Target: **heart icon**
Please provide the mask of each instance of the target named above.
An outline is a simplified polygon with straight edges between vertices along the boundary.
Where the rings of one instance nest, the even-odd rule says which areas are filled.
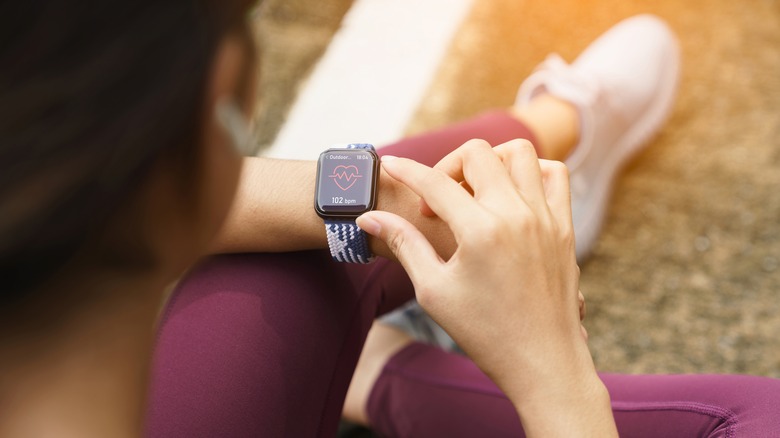
[[[358,178],[362,178],[357,167],[353,165],[346,166],[339,165],[334,168],[333,173],[329,176],[341,190],[346,191],[354,185]]]

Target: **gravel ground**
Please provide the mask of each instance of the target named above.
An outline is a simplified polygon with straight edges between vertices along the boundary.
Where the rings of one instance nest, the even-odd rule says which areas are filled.
[[[603,231],[592,258],[583,264],[582,289],[588,299],[588,326],[593,354],[600,370],[633,373],[745,373],[780,377],[780,299],[780,137],[780,0],[696,0],[685,2],[670,0],[557,1],[476,0],[474,9],[455,40],[432,88],[420,107],[408,132],[415,133],[467,117],[485,109],[510,105],[520,82],[547,53],[555,50],[570,61],[595,37],[622,18],[647,11],[664,17],[679,35],[684,57],[683,77],[677,106],[665,128],[619,179]],[[350,1],[268,0],[259,19],[264,57],[259,128],[269,142],[280,125],[298,87],[330,39]]]

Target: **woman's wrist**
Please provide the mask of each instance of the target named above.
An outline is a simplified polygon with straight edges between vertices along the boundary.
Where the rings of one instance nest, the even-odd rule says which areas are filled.
[[[519,376],[520,370],[513,376],[502,376],[503,380],[510,382],[501,386],[517,410],[528,436],[596,436],[601,437],[616,436],[608,391],[596,372],[590,355],[587,351],[576,358],[561,359],[560,366],[551,365],[546,367],[542,364],[535,372],[528,369],[522,370],[523,376]]]
[[[516,403],[515,406],[526,434],[530,437],[568,437],[572,436],[585,437],[618,437],[611,408],[609,393],[601,380],[597,376],[583,381],[573,382],[570,387],[542,397],[538,397]]]

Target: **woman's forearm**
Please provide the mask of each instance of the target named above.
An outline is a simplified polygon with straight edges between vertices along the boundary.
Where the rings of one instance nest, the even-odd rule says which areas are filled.
[[[314,176],[316,172],[316,162],[306,161],[280,160],[254,157],[245,159],[240,180],[231,210],[212,246],[212,253],[291,251],[323,248],[327,246],[324,232],[321,228],[322,221],[313,210]]]
[[[314,212],[314,191],[316,172],[316,162],[259,158],[246,158],[232,209],[212,246],[212,253],[259,252],[280,252],[328,248],[323,220]],[[419,210],[419,196],[381,171],[377,199],[377,209],[393,212],[405,218],[417,226],[434,245],[442,256],[447,257],[454,251],[455,243],[449,228],[441,220],[422,215]],[[395,258],[382,241],[369,236],[369,242],[375,254]]]

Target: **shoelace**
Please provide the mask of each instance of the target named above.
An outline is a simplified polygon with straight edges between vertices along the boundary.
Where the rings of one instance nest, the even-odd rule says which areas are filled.
[[[576,71],[557,54],[553,53],[548,55],[539,67],[539,71],[546,71],[551,79],[553,86],[560,86],[565,87],[567,96],[573,101],[579,104],[590,106],[602,95],[600,83],[594,78],[583,75]],[[560,77],[560,81],[556,80]]]

